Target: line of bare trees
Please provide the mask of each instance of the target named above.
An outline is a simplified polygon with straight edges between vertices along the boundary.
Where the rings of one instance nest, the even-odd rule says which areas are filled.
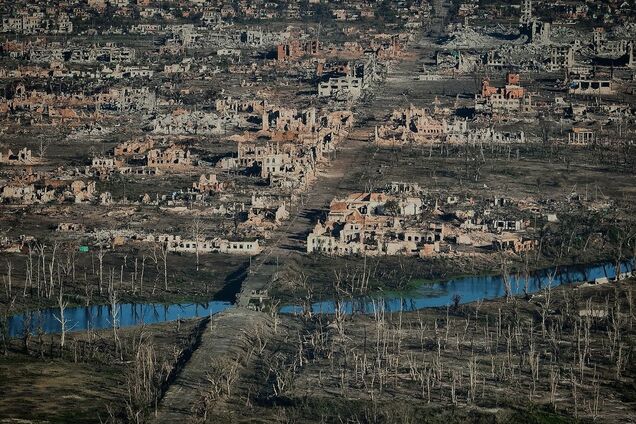
[[[9,316],[15,313],[19,304],[31,305],[36,304],[54,306],[59,310],[56,318],[64,331],[68,329],[63,318],[64,310],[71,303],[83,303],[86,307],[95,302],[112,304],[118,302],[122,294],[141,296],[155,293],[160,283],[167,292],[169,288],[169,253],[165,243],[156,243],[151,250],[141,252],[140,256],[130,260],[127,254],[120,256],[115,255],[103,245],[98,245],[94,251],[80,261],[80,255],[88,255],[79,252],[79,244],[72,242],[64,243],[56,241],[28,243],[26,254],[5,260],[5,272],[2,276],[3,286],[3,296],[6,300],[0,309],[3,316],[0,320],[5,326]],[[112,264],[113,258],[122,263],[115,265],[105,265],[108,258]],[[149,273],[148,264],[154,268]],[[154,276],[149,282],[149,274]]]

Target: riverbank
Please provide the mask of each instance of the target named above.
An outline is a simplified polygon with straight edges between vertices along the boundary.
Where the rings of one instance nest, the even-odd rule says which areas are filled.
[[[526,262],[524,257],[513,255],[506,256],[503,268],[501,258],[490,255],[482,255],[478,257],[444,257],[424,259],[400,256],[367,258],[357,257],[330,257],[322,255],[299,255],[290,258],[276,274],[276,278],[270,285],[270,295],[284,305],[298,299],[308,299],[318,301],[340,297],[363,296],[375,297],[391,295],[406,296],[423,286],[470,276],[500,276],[505,272],[510,274],[531,275],[543,269],[557,267],[580,267],[590,264],[616,261],[608,252],[592,251],[583,256],[579,254],[558,259],[539,257]]]
[[[497,276],[486,275],[461,277],[441,282],[431,282],[407,293],[388,293],[380,295],[349,297],[340,295],[332,299],[313,302],[306,298],[303,303],[286,305],[279,309],[281,313],[294,314],[310,313],[315,314],[354,314],[358,313],[369,314],[418,311],[427,308],[457,306],[468,303],[522,296],[528,298],[537,293],[564,285],[575,285],[583,283],[608,282],[618,279],[622,280],[633,275],[635,264],[633,260],[620,263],[620,270],[616,270],[616,265],[609,262],[579,266],[559,267],[538,270],[529,274],[508,274]]]
[[[6,285],[0,292],[0,318],[48,308],[58,308],[58,292],[61,280],[63,285],[64,299],[68,307],[81,307],[112,304],[111,292],[115,290],[117,303],[129,303],[133,304],[150,303],[168,305],[182,303],[206,303],[212,300],[234,302],[249,265],[249,259],[227,255],[201,255],[199,269],[197,270],[192,258],[184,255],[171,255],[168,259],[170,270],[166,289],[161,264],[146,264],[147,268],[142,273],[140,264],[130,260],[124,261],[125,252],[120,252],[108,257],[108,262],[104,261],[101,285],[100,281],[98,261],[90,256],[85,257],[83,262],[78,260],[75,276],[69,271],[54,276],[54,290],[49,297],[47,287],[49,280],[28,284],[26,276],[15,271],[27,269],[17,261],[25,261],[23,256],[11,255],[6,258],[12,262],[14,267],[11,289]]]

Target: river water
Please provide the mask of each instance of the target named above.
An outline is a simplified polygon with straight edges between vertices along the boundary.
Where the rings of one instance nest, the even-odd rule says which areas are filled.
[[[202,304],[172,304],[166,305],[162,304],[124,303],[117,305],[116,314],[117,326],[121,328],[135,326],[143,324],[151,324],[190,318],[203,317],[215,314],[232,306],[231,302],[221,301],[213,301]],[[64,318],[67,322],[67,331],[71,332],[78,331],[84,331],[90,328],[95,330],[112,328],[113,318],[111,305],[92,305],[88,307],[69,307],[65,309]],[[23,334],[25,324],[30,318],[32,331],[35,332],[40,326],[45,333],[61,333],[61,324],[56,318],[60,317],[60,308],[50,308],[38,311],[20,314],[12,316],[8,319],[8,328],[10,337],[16,337]]]
[[[459,295],[459,302],[463,304],[485,299],[493,299],[505,296],[504,279],[500,276],[469,276],[449,280],[444,282],[424,283],[417,288],[405,294],[388,294],[342,301],[338,305],[344,313],[372,313],[380,307],[387,312],[412,311],[430,307],[443,307],[453,303],[455,297]],[[172,321],[213,315],[231,307],[232,303],[225,301],[211,301],[203,304],[177,304],[129,303],[117,304],[117,327],[127,327]],[[573,284],[591,281],[601,278],[614,278],[616,274],[615,264],[604,263],[592,265],[552,268],[534,272],[527,279],[527,292],[534,293],[550,286],[554,287],[564,284]],[[112,328],[113,312],[110,305],[94,305],[87,307],[67,307],[64,316],[68,332],[105,329]],[[47,334],[61,332],[61,325],[57,319],[60,315],[57,307],[11,316],[8,320],[9,337],[17,337],[23,334],[25,323],[30,320],[30,327],[34,333],[39,327]],[[336,309],[336,302],[331,299],[311,304],[312,313],[332,314]],[[511,290],[514,295],[523,295],[527,278],[519,275],[510,275]],[[304,307],[297,305],[289,305],[281,307],[280,312],[288,314],[301,313]],[[620,264],[622,273],[634,271],[634,260]]]
[[[333,300],[329,300],[313,303],[311,309],[313,314],[334,314],[337,306],[344,314],[361,313],[373,314],[376,310],[383,310],[387,312],[410,311],[433,307],[444,307],[454,303],[454,297],[459,296],[459,304],[469,303],[476,301],[500,298],[505,296],[505,286],[503,276],[470,276],[457,278],[442,282],[424,283],[408,293],[356,298],[352,300],[343,300],[337,303]],[[533,272],[527,279],[521,275],[512,274],[509,276],[512,295],[521,295],[525,292],[532,294],[548,287],[556,287],[562,284],[573,284],[587,282],[592,282],[600,278],[614,278],[616,274],[616,265],[608,262],[601,264],[552,268]],[[302,313],[304,308],[299,305],[287,305],[280,308],[280,313],[295,314]],[[634,261],[629,261],[621,264],[621,273],[630,272],[634,269]]]

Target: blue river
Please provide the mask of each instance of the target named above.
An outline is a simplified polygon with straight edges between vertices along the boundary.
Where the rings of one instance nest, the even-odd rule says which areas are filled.
[[[212,301],[204,304],[175,304],[167,305],[161,304],[123,303],[117,305],[117,324],[119,328],[158,323],[176,320],[209,316],[220,312],[232,306],[231,302],[219,301]],[[68,332],[105,329],[112,328],[113,317],[111,305],[92,305],[87,307],[69,307],[65,309],[64,318],[67,322],[66,328]],[[30,316],[30,325],[32,332],[36,332],[40,326],[46,334],[61,333],[61,325],[56,318],[60,317],[60,308],[49,308],[33,312],[29,312],[12,316],[8,320],[9,337],[21,336],[24,332],[24,327]]]
[[[410,311],[433,307],[444,307],[453,303],[457,295],[461,304],[482,300],[495,299],[505,296],[504,280],[502,276],[469,276],[449,280],[444,282],[424,283],[417,288],[405,294],[390,294],[344,300],[338,303],[340,310],[347,314],[358,313],[371,313],[380,308],[387,312]],[[120,328],[166,322],[213,315],[233,306],[229,301],[211,301],[203,304],[179,304],[125,303],[117,305],[117,326]],[[556,287],[562,284],[574,284],[593,281],[604,278],[612,279],[616,277],[616,266],[610,262],[601,264],[553,268],[534,272],[527,279],[517,274],[509,275],[512,295],[532,294],[548,287]],[[66,307],[64,316],[68,332],[107,329],[112,328],[113,317],[111,305],[94,305],[87,307]],[[20,337],[24,332],[25,322],[30,321],[31,332],[36,332],[40,327],[46,334],[61,333],[61,325],[58,321],[60,311],[55,307],[11,316],[8,320],[8,332],[10,337]],[[337,304],[333,299],[311,304],[312,312],[316,314],[334,314]],[[280,308],[280,312],[286,314],[301,314],[304,308],[299,305],[287,305]],[[634,260],[621,263],[621,273],[632,273],[634,269]]]
[[[459,295],[459,303],[463,304],[483,300],[500,298],[505,296],[505,286],[503,276],[474,276],[462,277],[442,282],[424,283],[408,293],[355,298],[351,300],[342,300],[337,303],[333,300],[322,301],[311,304],[311,311],[315,314],[334,314],[337,306],[340,311],[346,314],[358,313],[367,314],[372,314],[377,310],[382,310],[386,312],[415,311],[421,309],[435,307],[445,307],[454,303],[454,298]],[[541,270],[533,272],[527,279],[522,275],[510,274],[509,278],[512,295],[523,295],[524,291],[530,294],[535,293],[548,287],[556,287],[562,284],[574,284],[593,281],[605,278],[612,279],[616,277],[616,264],[607,263],[593,265],[560,267]],[[303,312],[303,306],[297,305],[286,305],[280,308],[280,313],[291,314],[299,314]],[[634,260],[621,263],[621,273],[631,273],[634,269]]]

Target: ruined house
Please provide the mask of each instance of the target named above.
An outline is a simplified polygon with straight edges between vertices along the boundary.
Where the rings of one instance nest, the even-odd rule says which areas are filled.
[[[265,231],[274,229],[279,226],[281,222],[289,218],[289,213],[283,203],[273,207],[251,206],[248,210],[244,221],[240,225],[241,228],[247,228],[254,229],[258,231]]]
[[[210,253],[221,253],[239,255],[247,255],[252,256],[261,253],[263,249],[260,245],[258,240],[231,240],[216,238],[209,239],[204,237],[198,240],[193,240],[184,239],[180,236],[168,235],[160,235],[156,236],[149,236],[145,241],[165,243],[168,251],[194,254],[198,252],[199,254]]]
[[[114,156],[118,157],[123,156],[127,156],[142,155],[154,147],[155,141],[150,138],[145,138],[141,139],[135,139],[121,143],[114,148]]]
[[[59,232],[82,232],[86,229],[84,224],[78,223],[62,222],[57,224],[56,231]]]
[[[574,58],[574,50],[572,46],[568,45],[564,46],[550,46],[550,60],[548,68],[551,71],[566,70],[572,67],[575,63]]]
[[[591,129],[584,128],[578,127],[573,127],[568,133],[568,144],[583,145],[593,144],[596,140],[596,136],[595,132]]]
[[[91,165],[94,168],[115,169],[115,159],[111,157],[94,157],[92,160]]]
[[[134,87],[124,87],[122,88],[110,88],[107,93],[102,93],[97,96],[97,103],[101,109],[110,109],[120,111],[153,110],[156,106],[156,97],[155,93],[150,91],[149,87],[132,88]]]
[[[194,159],[189,150],[185,150],[175,146],[171,146],[164,150],[154,149],[147,152],[147,166],[153,168],[172,169],[194,165]]]
[[[404,217],[419,215],[422,207],[421,198],[397,198],[381,193],[354,193],[343,199],[335,199],[331,202],[328,217],[324,224],[318,222],[307,238],[307,253],[318,252],[334,255],[362,254],[367,255],[419,255],[424,244],[440,242],[444,235],[444,226],[435,224],[410,226],[403,222]]]
[[[498,95],[506,99],[515,99],[522,98],[525,94],[525,89],[519,85],[520,81],[520,77],[519,74],[513,73],[507,73],[506,78],[506,83],[504,87],[494,87],[490,85],[490,81],[487,78],[482,81],[481,96],[484,98],[489,98]]]
[[[493,249],[498,250],[511,251],[515,253],[520,253],[532,250],[536,248],[537,244],[537,240],[530,239],[518,234],[504,233],[499,236],[493,241]]]
[[[375,141],[382,144],[407,143],[426,143],[435,140],[442,140],[449,132],[449,126],[445,118],[440,119],[434,118],[429,111],[423,108],[417,108],[412,105],[410,107],[394,111],[391,116],[390,123],[376,128],[375,133]]]
[[[5,153],[0,152],[0,163],[12,165],[19,165],[30,164],[34,162],[31,150],[25,147],[15,153],[10,149]]]
[[[71,183],[69,187],[70,191],[64,192],[65,196],[70,198],[76,203],[88,202],[94,200],[94,197],[97,192],[96,189],[96,181],[91,181],[85,182],[81,180],[76,180]]]
[[[610,80],[584,79],[573,79],[568,86],[568,93],[579,95],[593,95],[597,96],[602,95],[611,95],[615,93],[612,81]]]
[[[221,134],[240,123],[234,116],[225,116],[221,117],[214,113],[208,113],[200,111],[188,111],[179,109],[170,114],[156,116],[150,123],[153,132],[159,134],[183,135],[190,134],[206,135]]]
[[[320,82],[318,86],[318,97],[351,98],[355,99],[362,95],[363,81],[361,78],[352,76],[344,76],[342,77],[329,78],[326,82]]]
[[[276,57],[277,61],[286,61],[299,59],[303,56],[308,56],[317,54],[320,49],[320,45],[318,40],[291,40],[290,42],[277,45],[276,50]]]
[[[193,182],[193,189],[201,193],[218,193],[224,191],[224,184],[218,180],[216,174],[210,174],[208,177],[204,174],[200,176],[200,177],[198,182]]]

